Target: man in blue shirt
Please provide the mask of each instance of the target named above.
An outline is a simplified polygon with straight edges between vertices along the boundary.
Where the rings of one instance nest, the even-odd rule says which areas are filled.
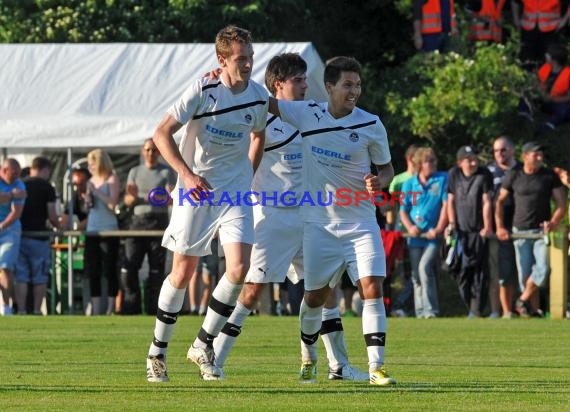
[[[25,186],[19,178],[21,170],[19,163],[15,159],[9,158],[4,161],[0,170],[0,287],[4,304],[3,312],[4,316],[11,315],[13,312],[10,303],[10,298],[12,298],[12,283],[13,272],[18,256],[21,233],[21,227],[19,219],[22,212],[26,195]]]
[[[412,270],[412,279],[414,287],[414,300],[416,316],[420,318],[433,318],[439,314],[439,309],[437,289],[437,264],[441,237],[447,225],[447,173],[437,171],[437,159],[432,148],[419,148],[414,156],[414,160],[418,173],[404,183],[402,188],[404,201],[400,213],[401,221],[409,234],[408,245]],[[420,237],[423,233],[426,237]]]

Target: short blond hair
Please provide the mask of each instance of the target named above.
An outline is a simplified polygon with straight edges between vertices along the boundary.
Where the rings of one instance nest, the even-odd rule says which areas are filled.
[[[249,44],[253,43],[251,32],[247,30],[233,25],[229,25],[218,32],[216,36],[215,43],[216,54],[226,58],[230,57],[232,54],[232,43],[236,43]]]
[[[415,151],[413,160],[416,173],[420,173],[421,167],[426,158],[431,157],[435,157],[433,158],[437,159],[437,157],[434,151],[431,147],[420,147]]]

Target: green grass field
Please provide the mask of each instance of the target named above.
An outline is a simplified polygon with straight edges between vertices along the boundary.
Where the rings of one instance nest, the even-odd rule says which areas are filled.
[[[145,359],[154,324],[153,317],[79,317],[71,316],[0,318],[0,365],[0,410],[23,410],[156,410],[284,410],[380,410],[444,410],[543,411],[570,410],[570,322],[535,319],[500,320],[453,318],[428,320],[406,319],[389,319],[387,340],[386,363],[391,374],[398,379],[398,385],[389,388],[373,387],[364,382],[330,381],[326,379],[326,357],[321,343],[319,349],[319,382],[314,385],[298,384],[299,349],[297,319],[293,317],[250,317],[225,368],[227,380],[220,382],[204,382],[199,379],[196,367],[185,360],[187,347],[199,329],[202,318],[181,316],[169,349],[168,364],[171,381],[165,384],[146,383]],[[352,364],[366,369],[366,355],[359,318],[344,318],[343,322]]]

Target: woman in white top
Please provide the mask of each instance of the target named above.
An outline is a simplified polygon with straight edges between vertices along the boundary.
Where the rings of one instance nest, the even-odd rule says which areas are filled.
[[[112,162],[108,154],[100,149],[95,149],[87,154],[88,168],[92,176],[87,185],[86,203],[89,208],[87,231],[119,230],[115,209],[119,199],[120,186],[118,177],[114,172]],[[106,306],[101,304],[101,282],[102,276],[107,277],[108,292],[107,314],[113,313],[115,307],[114,303],[118,290],[118,262],[119,237],[111,237],[87,236],[85,244],[85,253],[84,258],[85,272],[90,280],[92,311],[92,315],[98,315],[104,312]]]

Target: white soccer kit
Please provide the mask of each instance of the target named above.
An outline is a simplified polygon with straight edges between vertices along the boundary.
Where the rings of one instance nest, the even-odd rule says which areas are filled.
[[[183,158],[194,173],[203,177],[209,182],[213,190],[213,197],[203,203],[192,201],[180,177],[172,194],[173,202],[172,216],[163,238],[163,246],[175,252],[187,255],[200,256],[209,254],[211,241],[219,230],[220,244],[231,242],[253,243],[253,222],[251,206],[243,202],[243,194],[250,190],[253,172],[248,155],[251,131],[263,131],[266,123],[268,104],[268,92],[259,84],[249,80],[247,89],[235,95],[221,80],[213,80],[206,77],[195,81],[168,111],[179,123],[186,125],[179,149]]]
[[[364,176],[370,173],[370,164],[384,165],[391,161],[385,128],[378,117],[358,108],[348,115],[336,120],[327,109],[327,103],[318,104],[313,101],[296,102],[279,100],[279,109],[283,120],[292,124],[300,130],[303,141],[303,159],[304,191],[309,193],[314,205],[304,201],[301,208],[305,224],[303,247],[305,259],[305,289],[310,290],[318,289],[327,285],[334,286],[346,268],[353,282],[364,276],[385,276],[385,256],[375,215],[375,205],[370,201],[361,201],[359,205],[354,204],[356,192],[366,192]],[[317,199],[327,199],[331,197],[330,205],[320,206]],[[346,205],[346,199],[339,198],[339,190],[347,197],[352,199],[350,205]]]
[[[287,206],[281,202],[281,195],[290,192],[285,203],[297,205],[296,198],[302,187],[302,141],[298,130],[274,115],[267,118],[266,137],[263,157],[253,179],[252,190],[258,193],[257,199],[259,204],[254,206],[254,218],[255,242],[252,249],[250,269],[246,277],[246,282],[260,283],[281,282],[288,276],[293,283],[297,283],[303,275],[302,248],[303,224],[298,206]],[[296,271],[287,272],[292,263]]]

